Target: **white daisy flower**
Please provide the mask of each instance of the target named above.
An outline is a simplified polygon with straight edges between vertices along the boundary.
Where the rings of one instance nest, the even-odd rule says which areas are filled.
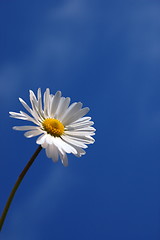
[[[29,115],[24,112],[20,111],[20,113],[10,112],[10,116],[14,118],[25,120],[29,121],[35,124],[34,126],[16,126],[12,128],[15,130],[26,131],[24,135],[28,138],[40,135],[37,140],[36,143],[40,145],[45,148],[47,157],[51,158],[54,162],[58,161],[59,156],[64,166],[68,166],[68,159],[66,153],[73,153],[74,155],[79,157],[85,154],[84,148],[87,148],[87,144],[95,143],[93,137],[95,130],[92,126],[94,123],[90,117],[83,117],[88,113],[89,109],[88,107],[82,108],[82,102],[77,102],[70,104],[70,97],[62,97],[60,91],[57,91],[55,95],[51,94],[48,87],[44,93],[43,100],[43,106],[42,103],[41,89],[39,87],[36,98],[34,92],[30,90],[30,100],[32,108],[29,107],[23,99],[19,98],[19,99],[23,106],[29,113]]]

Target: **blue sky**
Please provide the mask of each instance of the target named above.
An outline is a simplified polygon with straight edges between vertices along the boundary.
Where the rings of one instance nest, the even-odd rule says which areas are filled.
[[[0,0],[0,76],[1,126],[0,197],[0,210],[1,212],[9,193],[19,174],[37,147],[35,142],[36,138],[26,139],[21,132],[12,131],[12,125],[23,125],[22,121],[9,118],[8,112],[23,110],[17,98],[21,97],[29,103],[28,89],[35,91],[41,86],[43,93],[48,86],[53,94],[60,89],[63,95],[71,97],[72,101],[81,101],[86,106],[90,107],[89,114],[95,123],[96,133],[96,142],[87,149],[87,154],[79,159],[69,154],[69,166],[65,169],[60,161],[56,164],[46,157],[45,150],[41,152],[17,192],[6,219],[1,236],[2,240],[63,239],[78,240],[99,239],[115,240],[119,239],[128,240],[158,240],[160,236],[160,66],[160,2],[148,0],[120,1],[77,0],[55,1],[40,1]]]

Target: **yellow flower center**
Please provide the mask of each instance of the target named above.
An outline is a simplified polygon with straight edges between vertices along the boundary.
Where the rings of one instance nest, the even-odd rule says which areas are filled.
[[[55,137],[60,137],[64,132],[64,126],[59,120],[50,118],[48,118],[44,120],[42,124],[45,131],[49,134]]]

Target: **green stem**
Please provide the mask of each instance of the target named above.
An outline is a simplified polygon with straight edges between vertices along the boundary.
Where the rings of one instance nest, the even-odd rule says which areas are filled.
[[[19,176],[9,196],[5,206],[2,214],[0,220],[0,232],[2,228],[2,227],[8,211],[15,194],[19,186],[27,172],[37,156],[41,150],[42,148],[43,147],[39,146],[27,164]]]

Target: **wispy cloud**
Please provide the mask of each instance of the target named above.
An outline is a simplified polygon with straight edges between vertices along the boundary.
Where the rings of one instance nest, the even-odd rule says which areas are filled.
[[[62,76],[66,76],[66,71],[68,71],[68,68],[73,68],[74,65],[79,63],[85,56],[88,52],[89,46],[93,38],[93,30],[91,26],[92,22],[90,18],[92,15],[92,13],[84,0],[80,1],[76,0],[69,0],[55,8],[49,9],[45,12],[41,22],[41,31],[36,32],[33,41],[32,45],[34,46],[22,60],[21,58],[21,62],[9,62],[4,65],[0,65],[0,75],[1,97],[3,100],[7,97],[2,89],[7,89],[10,96],[17,94],[17,90],[23,87],[32,83],[46,82],[46,79],[44,79],[48,67],[50,71],[50,76],[54,75]]]
[[[90,13],[89,6],[87,6],[88,2],[89,1],[80,0],[82,1],[76,0],[68,0],[64,2],[63,5],[60,6],[51,10],[49,15],[47,16],[52,19],[56,19],[54,18],[61,20],[65,19],[66,20],[74,19],[76,22],[80,20],[81,21],[85,21],[86,18],[88,18]]]
[[[22,71],[21,73],[22,69],[21,70],[20,66],[19,66],[12,63],[10,63],[0,66],[0,97],[3,102],[10,101],[10,96],[17,93],[18,89],[21,85],[21,81]]]
[[[159,13],[160,9],[160,5],[154,2],[149,2],[144,6],[143,4],[142,6],[138,8],[134,8],[130,17],[130,25],[129,36],[129,40],[131,44],[130,49],[132,56],[136,59],[134,60],[146,61],[149,63],[153,63],[153,61],[157,61],[160,57],[160,34],[159,30],[160,26],[160,17]]]
[[[7,227],[9,230],[5,233],[4,231],[5,240],[14,239],[12,240],[22,239],[26,240],[31,239],[38,239],[39,229],[39,225],[45,218],[47,219],[48,214],[53,212],[55,221],[60,207],[61,201],[65,202],[64,201],[68,191],[76,184],[75,181],[72,181],[73,174],[71,171],[66,175],[66,168],[63,168],[60,164],[60,167],[54,167],[54,171],[52,167],[52,169],[39,183],[39,188],[33,189],[29,196],[23,197],[24,202],[13,210],[12,209],[12,214],[8,220],[10,222]],[[25,226],[31,226],[28,228]],[[69,168],[67,172],[68,173]],[[36,220],[36,225],[35,223]]]

